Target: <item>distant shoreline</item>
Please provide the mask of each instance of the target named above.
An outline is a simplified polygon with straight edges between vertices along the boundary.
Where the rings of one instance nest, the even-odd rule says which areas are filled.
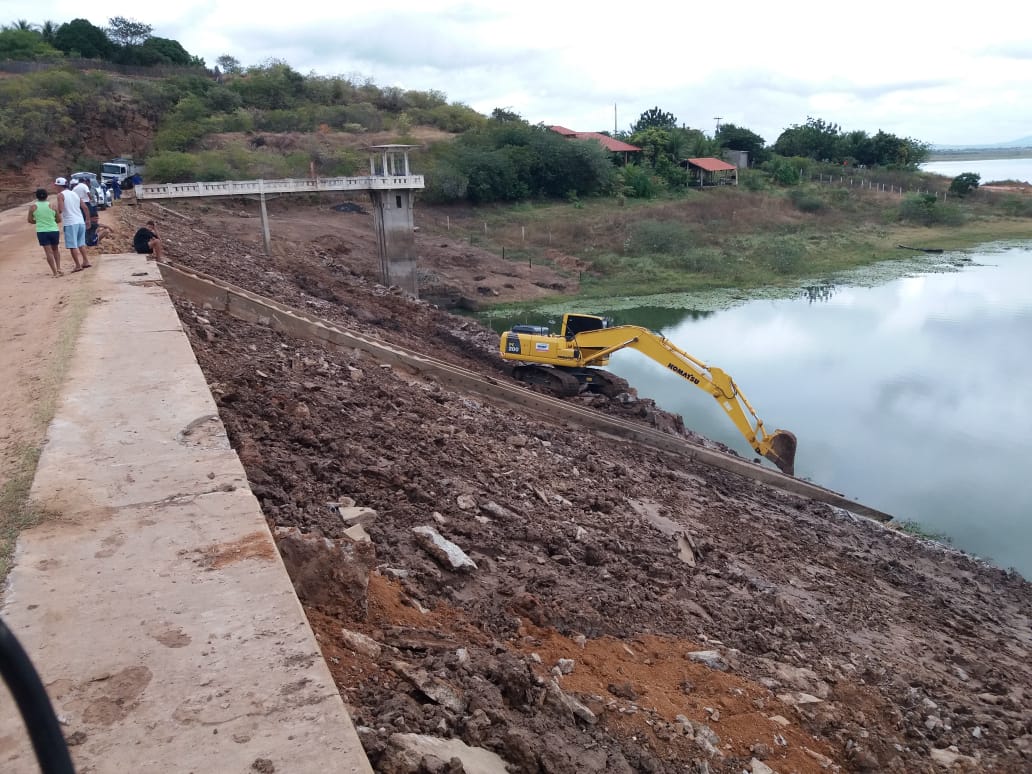
[[[964,150],[962,149],[938,151],[930,151],[926,162],[972,160],[982,160],[1032,158],[1032,148],[996,148],[992,149]]]

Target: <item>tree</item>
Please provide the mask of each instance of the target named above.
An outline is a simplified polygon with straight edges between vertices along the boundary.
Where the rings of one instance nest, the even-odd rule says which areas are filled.
[[[739,127],[730,123],[721,125],[716,131],[714,138],[722,148],[732,150],[744,151],[749,154],[750,164],[758,164],[764,162],[770,155],[766,148],[764,139],[759,135],[745,128]]]
[[[632,135],[650,128],[655,128],[667,130],[673,129],[677,127],[677,118],[671,113],[662,111],[656,106],[642,113],[637,121],[632,125],[631,129]]]
[[[239,60],[231,55],[226,54],[219,56],[216,60],[216,66],[220,68],[223,73],[236,75],[241,73],[243,69]]]
[[[141,46],[132,47],[137,51],[140,63],[146,65],[156,65],[163,64],[187,66],[191,64],[191,56],[178,41],[159,37],[148,37]]]
[[[54,40],[58,27],[56,23],[50,20],[46,20],[40,26],[39,30],[44,42],[53,45]]]
[[[952,181],[949,188],[949,192],[961,196],[965,196],[977,189],[980,183],[980,174],[971,172],[966,172],[955,177]]]
[[[781,185],[790,186],[799,184],[801,180],[801,175],[800,168],[789,159],[778,156],[773,158],[764,165],[766,170],[773,180]]]
[[[80,57],[108,59],[113,51],[113,45],[103,30],[95,26],[85,19],[80,18],[61,25],[54,35],[54,47],[66,53],[77,53]]]
[[[922,163],[928,160],[930,152],[930,144],[909,137],[902,140],[901,158],[902,166],[915,169]]]
[[[642,149],[642,157],[644,162],[654,168],[660,159],[668,157],[671,143],[671,131],[657,126],[651,126],[637,131],[630,136],[629,143]]]
[[[498,122],[521,122],[525,123],[523,118],[516,112],[503,108],[495,107],[491,114],[491,119]]]
[[[846,133],[842,139],[842,149],[844,160],[849,157],[856,165],[871,166],[878,164],[878,149],[873,139],[864,131],[858,130]]]
[[[107,35],[113,43],[122,47],[126,47],[142,45],[151,35],[153,27],[135,20],[120,16],[109,18],[109,25],[107,29]]]
[[[32,60],[46,56],[59,54],[56,50],[46,43],[39,32],[10,28],[0,30],[0,60]]]
[[[244,107],[253,107],[266,110],[280,110],[293,108],[300,97],[304,82],[304,76],[292,69],[286,62],[271,59],[261,66],[253,66],[248,69],[245,77],[232,79],[227,85],[242,97]]]
[[[804,125],[794,125],[782,132],[774,146],[774,152],[782,156],[791,157],[795,156],[806,157],[819,161],[838,162],[842,160],[842,136],[840,127],[836,124],[808,117]]]

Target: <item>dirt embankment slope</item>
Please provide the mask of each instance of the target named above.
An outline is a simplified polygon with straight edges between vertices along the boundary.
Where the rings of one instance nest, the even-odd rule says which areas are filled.
[[[829,765],[852,771],[1021,771],[1031,766],[1032,588],[1021,578],[841,512],[676,458],[500,409],[387,369],[355,353],[327,351],[180,301],[178,307],[233,440],[271,525],[339,540],[354,559],[331,584],[294,579],[377,770],[403,771],[397,751],[401,732],[453,738],[494,751],[519,772],[735,771],[817,772]],[[307,211],[273,217],[274,256],[259,255],[257,223],[250,241],[221,212],[175,217],[153,208],[173,260],[389,340],[498,375],[494,334],[425,303],[413,303],[375,284],[373,242],[341,214],[334,222],[335,243]],[[435,274],[450,260],[458,288],[517,283],[497,258],[450,245],[421,252],[424,272]],[[431,527],[463,549],[476,566],[454,571],[425,549],[416,527]],[[340,512],[327,503],[373,508],[369,546],[351,547]],[[598,408],[656,416],[647,403]],[[300,237],[290,240],[286,220],[295,217]]]

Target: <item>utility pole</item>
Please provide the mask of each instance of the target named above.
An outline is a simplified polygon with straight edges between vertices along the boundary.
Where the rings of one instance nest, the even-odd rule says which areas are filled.
[[[716,122],[716,132],[719,132],[720,126],[720,122],[722,118],[722,117],[718,116],[713,118]]]
[[[617,109],[617,105],[618,104],[614,103],[614,137],[618,132]]]

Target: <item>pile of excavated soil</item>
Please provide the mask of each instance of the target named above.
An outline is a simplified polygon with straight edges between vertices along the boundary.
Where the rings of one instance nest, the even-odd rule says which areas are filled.
[[[404,733],[454,739],[494,752],[518,772],[825,771],[1021,771],[1032,767],[1032,587],[1018,576],[815,502],[677,457],[523,415],[387,368],[357,352],[329,351],[179,300],[176,304],[256,496],[277,533],[296,586],[373,764],[378,771],[407,771],[397,750]],[[280,245],[271,260],[259,257],[195,216],[159,220],[173,260],[427,354],[498,375],[497,337],[474,322],[398,296],[353,267],[372,260],[366,255],[320,256],[307,241]],[[430,529],[453,543],[458,556],[429,548]],[[358,510],[371,542],[363,542],[347,516]],[[465,267],[469,276],[493,274],[473,256]],[[461,771],[445,764],[420,770]]]
[[[257,203],[246,199],[214,199],[203,202],[177,202],[172,210],[146,201],[134,217],[141,222],[151,217],[170,226],[188,226],[175,229],[176,238],[170,251],[171,260],[201,261],[224,270],[229,278],[242,272],[251,275],[255,266],[271,271],[273,276],[253,278],[269,289],[295,294],[299,291],[327,301],[341,302],[331,297],[324,283],[305,284],[309,275],[324,280],[333,276],[361,277],[375,283],[381,277],[373,226],[373,215],[368,200],[323,194],[308,197],[269,199],[268,208],[272,255],[265,255]],[[457,228],[453,237],[417,231],[416,247],[419,258],[418,282],[421,299],[446,308],[474,311],[485,303],[504,303],[577,292],[581,264],[573,257],[549,250],[544,263],[508,260],[464,240]]]

